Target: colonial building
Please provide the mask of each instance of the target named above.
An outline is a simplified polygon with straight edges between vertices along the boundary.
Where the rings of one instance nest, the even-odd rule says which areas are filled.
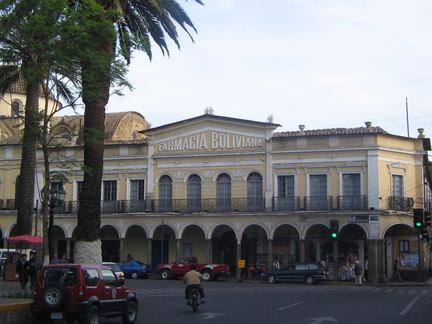
[[[357,259],[369,265],[369,281],[384,282],[392,275],[392,265],[395,258],[401,259],[403,272],[407,280],[427,276],[429,265],[428,240],[420,240],[413,223],[413,208],[430,211],[430,180],[428,154],[430,142],[421,129],[417,138],[392,135],[368,122],[363,127],[309,130],[302,125],[294,132],[277,132],[278,124],[218,116],[211,113],[150,129],[143,116],[134,112],[107,114],[103,185],[101,195],[103,260],[120,260],[130,253],[134,258],[156,266],[163,261],[172,261],[183,255],[194,255],[203,261],[228,263],[235,274],[238,260],[245,260],[249,264],[267,264],[276,256],[285,264],[301,261],[325,261],[334,275],[341,280],[352,278],[349,265]],[[64,188],[67,194],[64,206],[55,210],[54,229],[56,258],[65,254],[73,260],[79,196],[83,174],[79,166],[83,158],[80,136],[65,136],[82,125],[82,116],[56,117],[50,125],[63,135],[64,143],[50,169],[64,173],[63,165],[71,165],[67,172],[68,182],[52,182],[52,186]],[[21,148],[18,140],[12,135],[3,137],[0,146],[0,237],[13,236],[16,222],[17,186],[20,169]],[[35,193],[35,207],[39,205],[39,193],[43,185],[42,156],[40,152]],[[41,221],[36,208],[34,219],[35,233],[41,235]],[[330,229],[331,221],[337,228],[337,237],[333,238]]]

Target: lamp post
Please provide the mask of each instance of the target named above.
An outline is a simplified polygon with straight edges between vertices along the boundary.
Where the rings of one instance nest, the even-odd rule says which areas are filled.
[[[54,210],[55,208],[62,205],[66,195],[65,189],[56,190],[58,189],[51,188],[48,193],[48,197],[45,197],[44,194],[45,193],[44,188],[41,192],[42,199],[48,199],[49,215],[48,239],[48,245],[49,255],[50,261],[53,254],[53,242]]]

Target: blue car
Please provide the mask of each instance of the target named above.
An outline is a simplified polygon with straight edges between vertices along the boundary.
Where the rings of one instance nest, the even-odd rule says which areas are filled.
[[[125,260],[127,261],[118,261],[117,263],[122,271],[124,272],[125,276],[129,277],[133,279],[142,278],[147,278],[152,275],[151,274],[151,266],[145,264],[139,261],[129,260]]]

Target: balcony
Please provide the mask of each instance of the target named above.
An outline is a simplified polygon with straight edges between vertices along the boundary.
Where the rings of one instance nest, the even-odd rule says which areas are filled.
[[[101,213],[114,213],[149,212],[154,212],[158,213],[169,212],[187,213],[202,212],[262,212],[265,208],[264,198],[255,199],[239,198],[224,198],[216,199],[173,199],[169,200],[163,199],[157,199],[151,200],[151,206],[150,210],[147,210],[147,200],[133,200],[111,201],[101,201]],[[78,213],[79,203],[78,201],[69,201],[67,211],[72,214]]]
[[[152,200],[152,212],[177,212],[182,213],[205,212],[253,212],[264,211],[264,199],[262,198],[255,199],[239,198],[221,198],[219,199],[214,199],[178,199],[166,200],[162,199],[158,200]]]
[[[273,210],[278,211],[296,211],[300,210],[300,197],[296,196],[292,196],[294,197],[287,197],[281,198],[277,197],[273,197]]]
[[[367,196],[362,195],[360,196],[338,196],[337,199],[337,209],[340,210],[367,210]]]
[[[304,197],[304,209],[307,210],[331,210],[332,208],[332,197],[330,196],[308,196]]]
[[[408,211],[412,210],[414,203],[414,199],[409,197],[390,196],[389,199],[389,209],[399,211]]]

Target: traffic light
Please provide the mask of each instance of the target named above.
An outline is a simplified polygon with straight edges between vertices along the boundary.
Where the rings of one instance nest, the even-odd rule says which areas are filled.
[[[426,211],[428,212],[424,212],[424,216],[423,227],[426,228],[430,227],[431,225],[431,216],[430,212]]]
[[[424,211],[424,216],[423,221],[421,233],[421,238],[427,241],[429,241],[429,228],[431,225],[431,217],[430,212],[426,211],[425,213]]]
[[[333,238],[337,238],[339,233],[339,221],[337,220],[330,220],[330,227],[331,235]]]
[[[421,232],[421,238],[427,240],[429,239],[429,234],[428,229],[422,229]]]
[[[413,215],[414,227],[418,229],[421,229],[423,226],[423,209],[416,208],[418,209],[413,209]]]

